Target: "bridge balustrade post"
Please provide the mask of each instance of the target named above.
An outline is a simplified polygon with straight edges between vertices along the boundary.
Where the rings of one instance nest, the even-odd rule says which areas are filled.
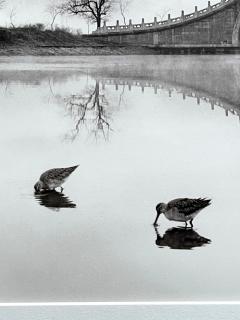
[[[185,17],[184,10],[182,10],[181,16],[181,20],[184,21]]]
[[[171,23],[171,14],[168,14],[168,23]]]
[[[103,32],[106,32],[107,30],[106,21],[104,21],[103,26],[104,27],[99,29],[101,32],[101,29],[103,29]]]
[[[116,29],[118,32],[119,28],[119,20],[117,20],[116,23]]]
[[[211,11],[212,9],[211,5],[211,1],[208,1],[208,11]]]
[[[198,8],[199,7],[195,6],[195,17],[198,17],[199,13],[198,15]]]
[[[157,17],[154,17],[154,25],[156,28],[157,24]]]
[[[129,28],[131,31],[132,27],[132,19],[129,19]]]
[[[142,18],[142,20],[141,27],[144,28],[145,26],[144,18]]]

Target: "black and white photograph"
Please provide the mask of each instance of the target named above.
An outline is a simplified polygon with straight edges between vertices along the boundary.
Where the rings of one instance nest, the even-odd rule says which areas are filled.
[[[56,319],[61,320],[144,319],[197,320],[238,319],[240,297],[240,214],[239,209],[240,169],[240,0],[147,0],[0,0],[0,143],[1,147],[0,238],[0,318],[4,320]]]

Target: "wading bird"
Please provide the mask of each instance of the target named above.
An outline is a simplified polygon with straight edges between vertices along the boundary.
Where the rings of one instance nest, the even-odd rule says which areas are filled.
[[[59,187],[61,187],[61,193],[63,190],[62,185],[72,173],[74,171],[77,169],[78,165],[76,166],[65,168],[57,168],[51,169],[47,171],[42,174],[37,182],[34,186],[35,191],[37,192],[41,192],[41,190],[54,190]]]
[[[211,200],[203,198],[205,199],[199,198],[200,199],[179,198],[181,199],[176,199],[171,201],[167,204],[163,203],[159,203],[156,207],[157,215],[153,226],[157,226],[157,222],[159,217],[162,212],[168,220],[172,221],[185,222],[185,226],[187,227],[187,222],[190,221],[190,224],[192,228],[193,226],[193,220],[201,210],[205,208],[211,204]]]

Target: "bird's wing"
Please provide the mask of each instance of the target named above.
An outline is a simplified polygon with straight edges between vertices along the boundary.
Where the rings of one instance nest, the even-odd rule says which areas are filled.
[[[168,210],[178,206],[178,205],[183,206],[185,206],[186,202],[190,199],[186,198],[180,198],[173,200],[168,203],[167,208]]]
[[[50,180],[55,180],[55,179],[59,180],[63,180],[67,178],[78,166],[72,166],[74,167],[64,168],[59,168],[51,169],[45,172],[40,176],[40,180],[43,182],[46,182]]]
[[[179,212],[184,214],[187,216],[193,213],[210,205],[211,200],[207,199],[200,199],[202,198],[197,199],[181,198],[182,199],[177,199],[172,201],[168,203],[168,210],[175,207],[177,208]]]

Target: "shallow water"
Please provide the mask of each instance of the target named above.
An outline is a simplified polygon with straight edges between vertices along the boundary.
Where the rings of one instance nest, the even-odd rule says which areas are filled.
[[[208,305],[210,306],[202,305],[174,305],[152,306],[111,306],[49,306],[5,307],[0,309],[0,314],[3,319],[14,320],[32,320],[33,318],[37,320],[47,319],[56,320],[76,320],[80,319],[85,320],[93,319],[96,320],[111,320],[113,319],[120,320],[124,319],[129,320],[136,319],[143,320],[147,319],[152,320],[157,320],[161,317],[162,319],[181,320],[204,320],[208,319],[213,320],[226,320],[224,319],[233,320],[238,319],[240,309],[239,305]]]
[[[240,58],[236,56],[148,57],[131,57],[0,58],[0,122],[1,166],[0,285],[0,302],[43,301],[129,301],[236,300],[240,299],[239,280],[240,259],[239,254],[239,236],[240,216],[238,211],[240,142],[239,107],[240,90],[239,86]],[[171,223],[161,216],[159,228],[155,230],[152,225],[155,217],[155,207],[158,202],[167,202],[173,198],[186,197],[208,197],[212,199],[212,205],[201,212],[194,222],[194,231],[172,228],[181,227],[182,223]],[[50,168],[76,165],[80,165],[65,185],[64,194],[34,196],[33,186],[42,172]],[[198,243],[199,235],[212,241],[202,246]]]

